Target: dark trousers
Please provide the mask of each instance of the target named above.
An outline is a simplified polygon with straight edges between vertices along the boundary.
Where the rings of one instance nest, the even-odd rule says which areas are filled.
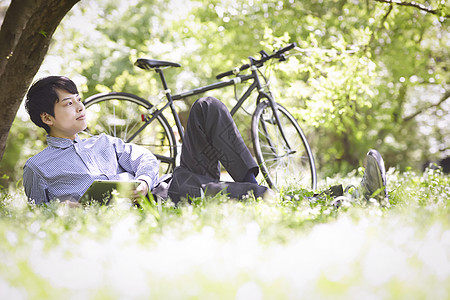
[[[178,202],[181,198],[200,197],[202,193],[209,195],[213,195],[221,191],[233,198],[240,199],[251,191],[257,197],[261,197],[268,188],[254,183],[242,182],[247,174],[250,172],[257,176],[259,168],[243,140],[226,106],[220,101],[211,97],[205,97],[198,100],[192,105],[188,119],[182,146],[180,166],[175,168],[169,190],[169,196],[174,202]],[[235,182],[220,182],[220,162]]]

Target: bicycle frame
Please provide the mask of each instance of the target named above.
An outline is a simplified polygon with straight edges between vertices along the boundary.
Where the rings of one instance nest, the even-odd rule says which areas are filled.
[[[272,96],[269,93],[265,92],[259,77],[255,59],[250,56],[251,70],[251,75],[242,75],[238,74],[234,77],[228,80],[216,82],[212,84],[190,90],[177,94],[172,95],[165,78],[162,69],[156,67],[155,71],[159,74],[164,90],[165,95],[167,99],[167,103],[163,107],[152,112],[152,117],[145,120],[145,124],[128,139],[131,140],[136,136],[150,123],[168,107],[170,107],[177,128],[182,142],[184,141],[184,130],[174,105],[174,101],[186,98],[190,96],[201,94],[211,90],[219,89],[254,79],[252,83],[242,95],[230,112],[233,117],[236,112],[248,98],[255,89],[258,91],[257,101],[256,105],[260,104],[261,99],[267,99],[273,111],[275,121],[280,129],[281,135],[290,152],[292,149],[281,125],[276,107],[276,103]],[[273,150],[274,154],[277,151]]]
[[[253,75],[239,75],[233,78],[226,81],[222,81],[218,82],[202,87],[191,90],[174,95],[172,95],[172,100],[177,100],[186,98],[190,96],[200,94],[208,91],[225,87],[241,83],[255,78]],[[255,89],[259,87],[256,79],[247,89],[230,112],[233,117],[236,112]]]

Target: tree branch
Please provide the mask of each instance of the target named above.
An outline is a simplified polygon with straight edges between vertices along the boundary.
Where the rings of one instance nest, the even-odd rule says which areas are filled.
[[[370,46],[375,38],[375,35],[380,31],[387,19],[393,8],[392,3],[389,7],[388,11],[386,13],[383,17],[378,27],[372,32],[370,40],[367,46]]]
[[[434,104],[430,104],[427,106],[404,118],[403,119],[404,122],[407,122],[413,119],[418,115],[431,108],[440,106],[441,104],[450,98],[450,90],[448,90],[441,98],[438,102]]]
[[[390,4],[394,4],[402,6],[408,6],[412,7],[417,8],[428,13],[439,15],[443,12],[442,11],[438,9],[433,9],[422,4],[414,2],[415,1],[409,2],[403,2],[399,0],[374,0],[377,2],[381,2]],[[447,18],[450,15],[443,13],[443,16]]]

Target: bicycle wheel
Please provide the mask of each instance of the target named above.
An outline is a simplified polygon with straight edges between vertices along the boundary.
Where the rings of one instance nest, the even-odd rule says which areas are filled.
[[[88,128],[84,131],[88,135],[97,135],[103,133],[120,138],[125,141],[133,143],[144,147],[151,151],[157,158],[160,162],[160,175],[172,172],[175,166],[177,153],[176,141],[173,131],[165,117],[161,114],[155,118],[151,123],[146,122],[152,117],[148,110],[154,105],[141,98],[132,94],[112,92],[113,93],[100,94],[89,97],[84,104],[86,108]]]
[[[271,107],[268,101],[263,101],[258,105],[252,118],[252,126],[251,131],[255,154],[261,170],[267,183],[271,188],[276,189],[282,186],[293,184],[302,188],[308,188],[316,190],[317,178],[314,160],[310,147],[303,132],[294,117],[280,104],[275,105],[285,139],[275,119],[274,111]]]

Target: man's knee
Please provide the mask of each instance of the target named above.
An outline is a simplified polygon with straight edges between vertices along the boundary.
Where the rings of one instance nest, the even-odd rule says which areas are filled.
[[[218,98],[207,96],[209,97],[203,97],[196,100],[192,106],[191,110],[196,108],[197,107],[201,107],[202,111],[204,109],[213,109],[220,110],[227,109],[224,103],[217,99]]]

